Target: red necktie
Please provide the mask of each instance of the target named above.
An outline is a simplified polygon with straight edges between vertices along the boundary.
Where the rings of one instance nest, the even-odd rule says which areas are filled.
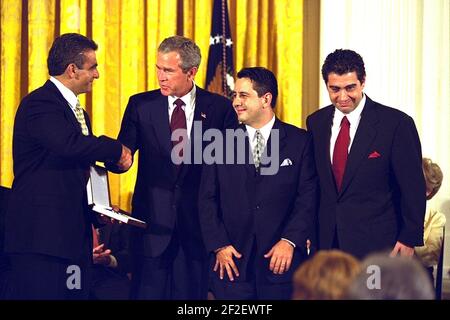
[[[187,129],[185,112],[182,108],[182,106],[186,104],[180,99],[177,99],[174,103],[176,106],[172,114],[170,124],[171,132],[173,132],[177,129],[184,129],[184,135],[180,136],[178,140],[174,141],[172,141],[173,146],[175,147],[178,143],[183,143],[183,147],[180,151],[178,156],[181,158],[183,157],[183,148],[187,141]]]
[[[334,147],[332,167],[335,179],[338,192],[340,191],[345,170],[348,154],[348,149],[350,141],[350,137],[349,133],[350,123],[345,115],[341,122],[341,127]]]

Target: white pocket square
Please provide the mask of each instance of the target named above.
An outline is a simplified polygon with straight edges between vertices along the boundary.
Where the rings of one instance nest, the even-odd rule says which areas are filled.
[[[284,159],[280,166],[280,167],[284,166],[288,166],[292,165],[292,161],[288,158],[287,158],[285,159]]]

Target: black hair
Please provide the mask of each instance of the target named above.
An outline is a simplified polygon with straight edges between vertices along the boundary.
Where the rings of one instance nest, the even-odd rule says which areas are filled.
[[[63,74],[69,64],[74,63],[78,68],[82,69],[84,62],[84,52],[87,50],[97,50],[98,46],[94,41],[82,35],[75,33],[68,33],[59,36],[55,39],[49,52],[47,63],[50,76],[57,76]]]
[[[278,89],[277,80],[274,74],[269,70],[263,67],[251,67],[241,69],[237,74],[237,78],[249,78],[252,82],[254,90],[256,91],[259,97],[260,97],[266,93],[271,93],[272,95],[271,107],[273,108],[275,107],[278,94]]]
[[[335,73],[338,75],[342,75],[351,72],[356,72],[358,80],[362,83],[364,83],[366,75],[363,58],[359,54],[354,51],[346,49],[338,49],[331,53],[327,56],[324,63],[322,67],[322,76],[326,84],[328,81],[328,75],[331,73]]]

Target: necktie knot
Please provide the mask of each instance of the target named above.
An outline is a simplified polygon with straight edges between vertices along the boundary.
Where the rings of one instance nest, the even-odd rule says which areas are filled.
[[[176,105],[176,109],[178,108],[180,109],[181,107],[181,110],[183,105],[184,107],[185,103],[183,102],[184,101],[178,98],[179,99],[175,100],[174,104]]]
[[[350,127],[350,123],[347,117],[345,116],[344,116],[341,121],[341,127],[344,126]]]

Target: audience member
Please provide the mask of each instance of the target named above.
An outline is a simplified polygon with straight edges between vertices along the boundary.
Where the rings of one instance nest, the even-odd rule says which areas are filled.
[[[339,250],[323,250],[316,253],[312,258],[301,265],[295,273],[293,281],[294,285],[294,289],[293,300],[337,300],[341,299],[351,282],[360,272],[360,263],[355,257]]]
[[[435,206],[431,200],[439,190],[441,186],[443,178],[443,174],[439,166],[430,159],[426,158],[423,158],[422,165],[426,183],[426,193],[427,203],[424,226],[424,246],[415,247],[415,253],[419,258],[430,274],[431,278],[434,283],[433,270],[433,266],[437,265],[440,257],[441,250],[443,239],[443,232],[446,221],[445,215],[437,210]]]
[[[426,271],[417,259],[400,256],[390,257],[387,252],[369,255],[363,262],[361,272],[350,285],[345,298],[352,299],[375,300],[403,300],[407,299],[422,300],[429,300],[434,299],[434,290]]]

